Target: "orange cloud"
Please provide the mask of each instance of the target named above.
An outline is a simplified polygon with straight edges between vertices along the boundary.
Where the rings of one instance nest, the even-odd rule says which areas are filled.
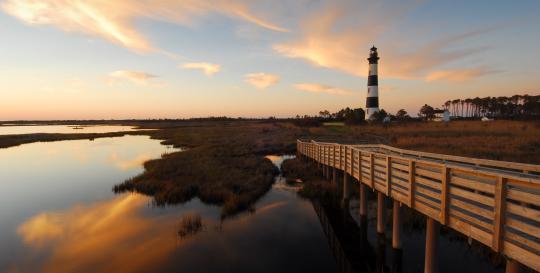
[[[348,95],[352,94],[352,91],[345,89],[330,86],[318,84],[310,83],[298,83],[300,84],[295,84],[294,87],[299,90],[304,91],[316,93],[323,93],[337,95]]]
[[[306,60],[315,66],[334,69],[357,76],[363,77],[367,76],[367,65],[368,49],[377,41],[385,41],[380,44],[379,51],[381,57],[379,74],[389,78],[408,79],[424,79],[434,71],[486,49],[485,48],[449,49],[464,40],[481,34],[491,29],[465,33],[423,43],[416,37],[410,39],[399,37],[400,41],[394,41],[395,34],[389,38],[386,34],[398,28],[404,15],[410,8],[402,5],[392,5],[386,6],[380,3],[363,3],[357,6],[344,4],[339,7],[327,7],[304,20],[301,25],[301,35],[287,42],[274,44],[273,49],[286,57]],[[480,76],[485,74],[471,72],[470,76]],[[419,43],[420,45],[412,47],[402,45]]]
[[[279,76],[271,74],[263,73],[251,73],[245,75],[245,81],[259,89],[264,89],[272,85],[276,84],[279,80]]]
[[[215,74],[220,71],[221,67],[221,65],[204,62],[198,62],[196,63],[186,63],[182,65],[182,68],[187,69],[197,69],[203,71],[204,75],[211,76]]]
[[[194,17],[202,16],[208,13],[220,13],[230,17],[241,19],[271,30],[285,32],[287,30],[253,15],[249,9],[239,1],[221,0],[183,0],[179,1],[157,0],[123,0],[107,1],[103,0],[95,1],[73,0],[7,0],[1,4],[1,8],[7,13],[31,25],[52,25],[69,32],[78,32],[103,38],[111,42],[137,52],[144,52],[157,51],[146,37],[135,28],[133,23],[137,18],[146,17],[158,20],[163,20],[183,24],[190,24]]]
[[[486,68],[473,68],[471,69],[449,70],[442,70],[434,71],[430,73],[426,76],[426,81],[431,81],[444,80],[452,82],[461,82],[476,78],[487,74],[496,73],[500,71],[491,70]]]

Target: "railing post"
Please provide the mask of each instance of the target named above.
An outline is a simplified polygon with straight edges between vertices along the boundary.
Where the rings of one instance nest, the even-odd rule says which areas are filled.
[[[373,190],[374,188],[374,154],[372,153],[370,153],[370,185]]]
[[[412,208],[414,207],[414,194],[415,188],[414,190],[415,184],[415,161],[411,160],[409,162],[409,190],[408,194],[409,202],[409,207]]]
[[[450,168],[448,168],[445,164],[442,168],[441,173],[441,201],[440,222],[441,224],[446,225],[448,222],[448,203],[450,175]]]
[[[360,150],[358,150],[358,174],[359,178],[358,179],[361,186],[363,184],[362,179],[363,179],[362,174],[362,154]]]
[[[504,227],[506,204],[506,199],[505,201],[506,194],[506,190],[507,178],[499,176],[495,188],[495,198],[494,215],[495,217],[494,222],[494,226],[492,247],[493,251],[497,252],[501,252],[503,244],[504,238]]]
[[[386,159],[386,183],[386,195],[390,197],[391,197],[391,164],[392,158],[389,156],[387,156]]]

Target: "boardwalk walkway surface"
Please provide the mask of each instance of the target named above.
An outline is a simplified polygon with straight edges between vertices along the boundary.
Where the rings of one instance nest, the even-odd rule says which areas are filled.
[[[324,167],[342,171],[368,187],[391,198],[399,203],[410,207],[432,219],[480,242],[490,247],[494,251],[540,272],[540,165],[497,161],[445,155],[405,150],[379,144],[345,145],[332,143],[297,140],[297,150],[299,154],[316,162]]]

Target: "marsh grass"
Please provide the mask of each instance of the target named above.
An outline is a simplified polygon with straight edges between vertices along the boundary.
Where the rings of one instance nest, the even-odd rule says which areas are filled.
[[[312,199],[325,203],[336,203],[339,199],[339,193],[337,184],[324,180],[315,165],[297,158],[285,160],[282,164],[282,175],[288,180],[295,180],[299,178],[303,181],[303,187],[298,191],[298,195],[305,198]]]
[[[279,171],[271,162],[263,156],[267,151],[281,149],[283,142],[276,142],[264,136],[275,127],[254,125],[241,128],[223,125],[204,127],[192,127],[163,130],[157,133],[154,138],[165,139],[164,144],[170,144],[176,147],[190,147],[188,150],[169,154],[160,159],[145,162],[145,172],[114,187],[115,192],[135,191],[153,196],[158,205],[176,204],[186,202],[195,197],[206,203],[222,205],[222,217],[230,216],[242,211],[249,209],[251,205],[269,190],[274,180]]]
[[[179,223],[178,232],[178,236],[182,239],[192,236],[202,231],[203,231],[204,228],[201,217],[199,214],[189,214],[182,217]]]

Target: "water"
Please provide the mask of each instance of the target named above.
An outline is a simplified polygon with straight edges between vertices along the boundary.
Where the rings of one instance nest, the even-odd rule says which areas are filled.
[[[135,128],[131,126],[111,125],[88,126],[86,125],[21,125],[5,124],[0,126],[0,135],[30,134],[41,133],[60,133],[64,134],[77,133],[99,133],[120,132],[140,130]]]
[[[29,144],[0,150],[0,272],[233,272],[338,272],[337,267],[316,214],[310,202],[297,196],[295,187],[289,187],[279,179],[271,190],[255,204],[255,211],[243,213],[233,218],[222,221],[220,207],[206,205],[195,199],[183,205],[160,208],[153,206],[151,198],[137,194],[114,195],[111,190],[112,186],[143,171],[141,166],[144,161],[174,150],[146,136],[125,136],[125,137]],[[199,225],[187,226],[191,219],[200,219]],[[274,163],[283,160],[276,156]]]

